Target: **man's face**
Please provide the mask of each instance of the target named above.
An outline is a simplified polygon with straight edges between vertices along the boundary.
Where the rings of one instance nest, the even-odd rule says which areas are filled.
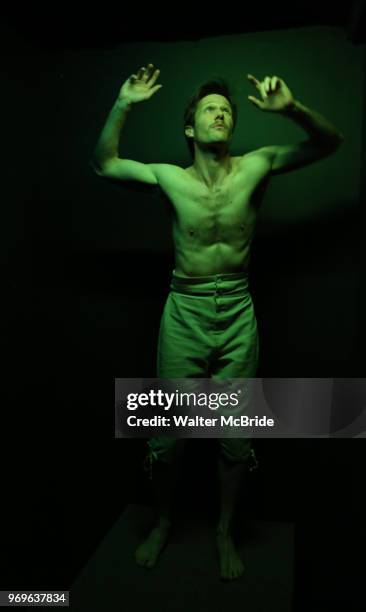
[[[196,142],[207,145],[217,143],[228,143],[232,135],[233,121],[232,111],[229,101],[223,96],[219,94],[210,94],[201,99],[198,104],[195,115],[195,125],[186,129],[186,135],[193,137]],[[219,127],[214,124],[220,124]]]

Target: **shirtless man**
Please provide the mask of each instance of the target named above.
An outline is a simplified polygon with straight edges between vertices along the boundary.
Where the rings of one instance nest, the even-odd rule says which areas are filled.
[[[219,79],[203,85],[192,98],[185,115],[185,135],[194,163],[185,169],[172,164],[145,164],[119,157],[119,137],[128,113],[138,104],[151,98],[163,85],[156,84],[160,71],[150,64],[128,78],[122,86],[95,148],[91,165],[99,176],[122,181],[136,181],[160,187],[171,203],[172,210],[175,263],[170,294],[163,313],[158,345],[158,378],[209,377],[213,373],[222,378],[255,378],[258,355],[256,321],[247,285],[247,275],[250,251],[258,208],[271,175],[294,170],[326,157],[336,151],[343,139],[342,134],[323,117],[295,100],[285,82],[277,76],[266,76],[261,82],[248,73],[247,78],[256,89],[261,98],[247,97],[260,111],[278,113],[293,120],[306,131],[308,138],[296,144],[266,146],[236,157],[230,156],[229,145],[236,123],[236,106],[224,81]],[[220,440],[223,453],[219,460],[221,512],[216,532],[221,578],[232,579],[242,575],[244,567],[231,536],[231,524],[240,484],[249,455],[248,440]],[[145,567],[153,567],[167,539],[171,523],[170,492],[174,476],[172,466],[176,440],[167,438],[149,440],[151,456],[158,457],[154,481],[159,509],[159,522],[136,552],[136,562]],[[214,351],[208,352],[209,343],[214,336],[217,343]],[[192,335],[200,328],[200,332],[192,342]],[[220,352],[220,347],[225,345],[226,354]]]

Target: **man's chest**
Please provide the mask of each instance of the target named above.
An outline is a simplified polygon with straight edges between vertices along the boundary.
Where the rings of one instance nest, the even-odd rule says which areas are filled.
[[[264,194],[265,188],[268,182],[268,165],[252,158],[241,164],[237,164],[236,169],[219,184],[213,187],[209,187],[184,170],[173,166],[171,171],[160,177],[159,184],[165,195],[171,203],[176,221],[184,224],[197,225],[214,223],[222,225],[239,224],[245,223],[247,218],[252,216]]]

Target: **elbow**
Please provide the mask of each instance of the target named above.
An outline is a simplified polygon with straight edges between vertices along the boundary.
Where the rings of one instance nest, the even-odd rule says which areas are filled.
[[[341,146],[344,141],[344,137],[343,133],[339,132],[335,141],[335,147],[338,148]]]
[[[340,134],[338,139],[335,144],[334,147],[333,151],[336,152],[337,152],[342,145],[344,140],[344,138],[343,134]]]
[[[95,173],[100,176],[102,176],[103,172],[100,166],[92,159],[90,160],[89,161],[89,167],[91,167],[94,173]]]
[[[342,133],[339,133],[339,134],[331,139],[322,143],[322,147],[327,151],[330,153],[336,152],[340,147],[344,141],[344,137]]]

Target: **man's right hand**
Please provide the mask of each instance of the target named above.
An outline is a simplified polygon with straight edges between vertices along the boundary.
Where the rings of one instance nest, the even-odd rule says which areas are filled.
[[[157,79],[160,73],[160,69],[154,69],[153,64],[149,64],[147,68],[143,67],[138,71],[138,74],[131,75],[125,82],[121,88],[117,99],[125,101],[131,104],[141,102],[148,99],[162,87],[162,85],[153,86]]]

